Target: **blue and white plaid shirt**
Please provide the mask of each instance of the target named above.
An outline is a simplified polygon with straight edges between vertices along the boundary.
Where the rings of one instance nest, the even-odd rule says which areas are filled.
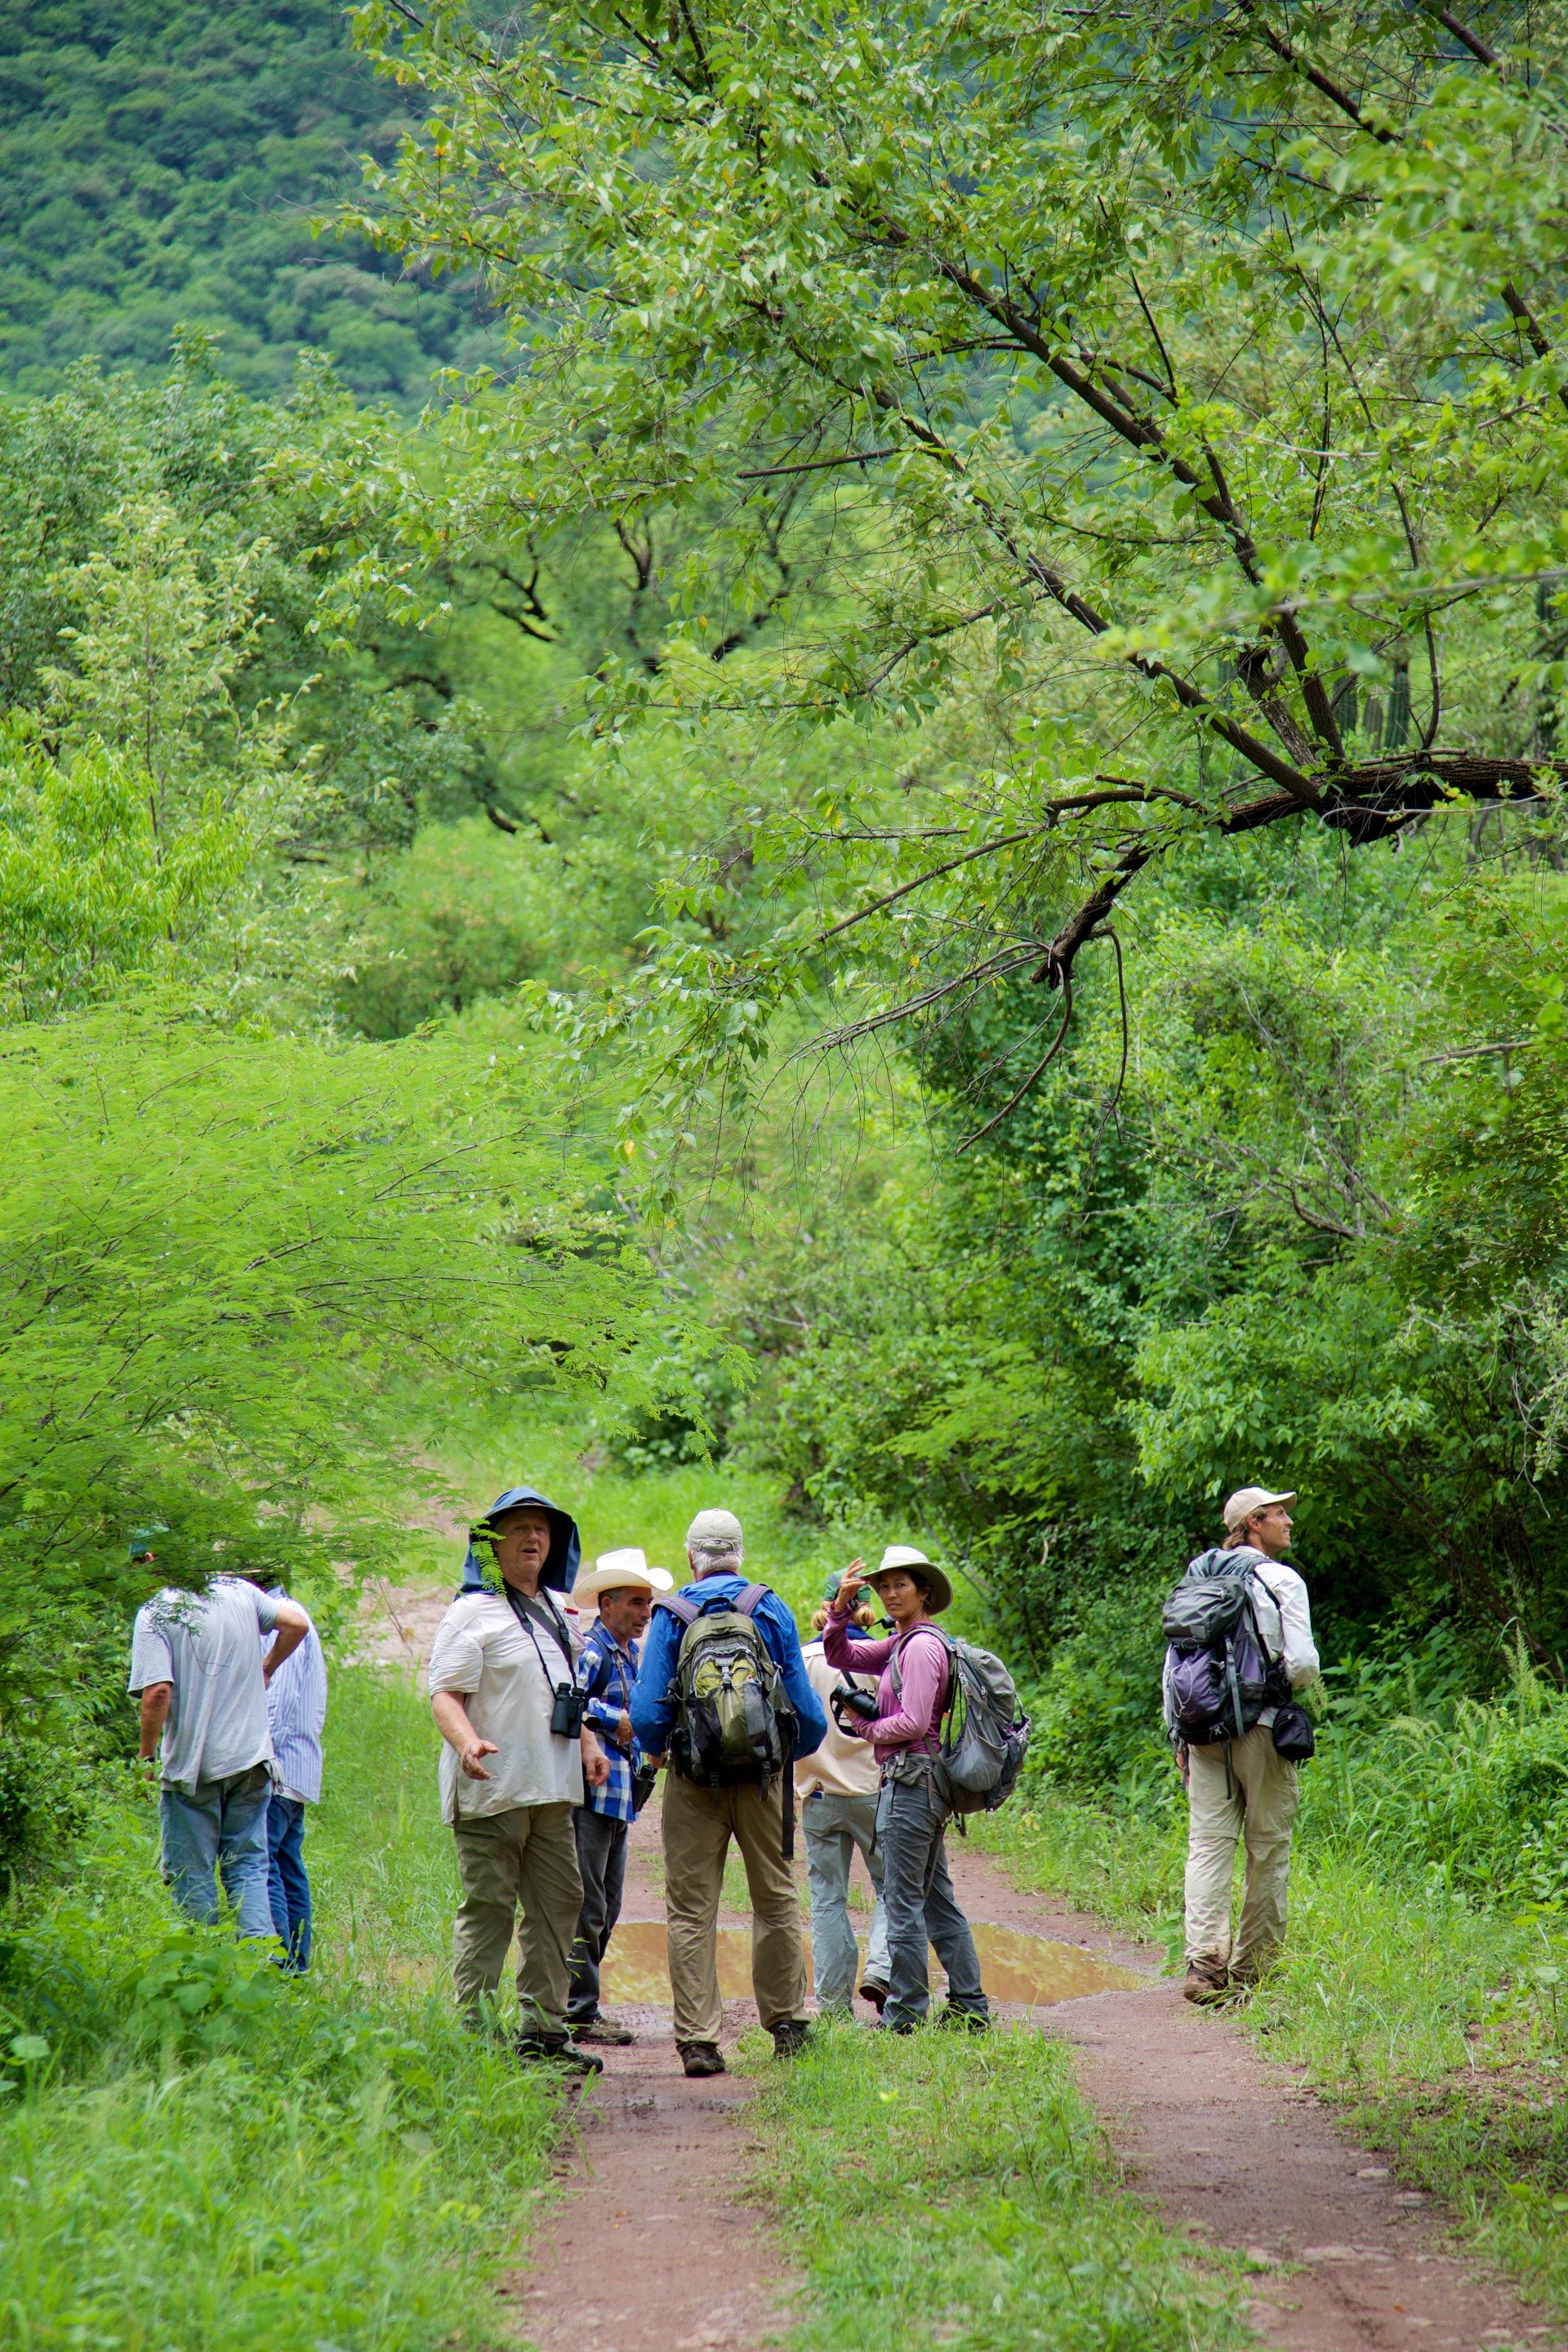
[[[623,1648],[600,1621],[595,1621],[585,1635],[577,1667],[578,1686],[587,1698],[586,1719],[603,1746],[610,1765],[609,1778],[601,1789],[585,1788],[584,1803],[588,1809],[628,1823],[633,1819],[632,1780],[635,1743],[621,1744],[619,1720],[623,1712],[628,1712],[638,1664],[638,1644],[634,1641]]]

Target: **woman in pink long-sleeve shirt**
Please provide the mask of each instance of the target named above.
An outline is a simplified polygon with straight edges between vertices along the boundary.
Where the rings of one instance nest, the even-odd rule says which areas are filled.
[[[823,1632],[825,1654],[835,1667],[864,1673],[881,1670],[874,1720],[843,1715],[841,1728],[870,1740],[882,1770],[875,1838],[881,1858],[889,1952],[889,1987],[881,2023],[888,2030],[909,2033],[930,2011],[928,1946],[934,1946],[948,1977],[949,2001],[936,2021],[984,2031],[990,2020],[972,1932],[953,1894],[943,1843],[947,1811],[932,1771],[952,1672],[947,1641],[931,1620],[952,1601],[952,1589],[943,1572],[910,1547],[889,1547],[879,1569],[868,1577],[859,1559],[846,1571]],[[880,1642],[851,1641],[847,1627],[860,1591],[869,1582],[895,1625],[893,1635]]]

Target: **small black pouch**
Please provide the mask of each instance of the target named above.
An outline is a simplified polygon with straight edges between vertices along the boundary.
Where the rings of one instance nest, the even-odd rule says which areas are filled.
[[[1311,1723],[1304,1709],[1292,1700],[1278,1706],[1272,1728],[1273,1743],[1278,1753],[1286,1760],[1299,1762],[1313,1757],[1315,1750],[1315,1738]]]
[[[639,1814],[653,1794],[657,1784],[658,1775],[654,1766],[640,1761],[633,1767],[631,1777],[631,1796],[634,1820]]]

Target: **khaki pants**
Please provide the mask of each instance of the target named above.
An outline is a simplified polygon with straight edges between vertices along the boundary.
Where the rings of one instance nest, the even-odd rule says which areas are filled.
[[[662,1818],[668,1918],[668,1947],[676,2042],[718,2042],[723,2021],[717,1966],[716,1925],[728,1847],[732,1836],[743,1858],[752,1914],[752,1982],[762,2023],[766,2028],[804,2018],[805,2000],[805,1958],[793,1868],[783,1857],[783,1777],[767,1785],[716,1790],[698,1788],[671,1769],[665,1776]]]
[[[1277,1754],[1270,1727],[1256,1726],[1229,1748],[1230,1794],[1226,1793],[1226,1748],[1220,1745],[1189,1751],[1189,1842],[1185,1874],[1185,1952],[1187,1960],[1210,1962],[1245,1979],[1260,1971],[1285,1939],[1291,1829],[1298,1804],[1297,1766]],[[1230,1925],[1233,1871],[1238,1834],[1246,1841],[1245,1897],[1233,1950]]]
[[[517,1982],[521,2029],[564,2035],[569,1954],[582,1903],[582,1884],[576,1854],[571,1802],[514,1808],[493,1815],[458,1818],[454,1830],[462,1897],[454,1926],[453,1961],[458,2003],[475,2016],[496,1992],[515,1927],[520,1950]]]

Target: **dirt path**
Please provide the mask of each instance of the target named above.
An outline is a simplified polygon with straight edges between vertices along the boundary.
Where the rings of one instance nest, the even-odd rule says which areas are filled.
[[[1266,2061],[1237,2024],[1186,2004],[1172,1977],[1065,2003],[1038,2014],[1041,2027],[1073,2044],[1083,2087],[1105,2117],[1133,2188],[1200,2239],[1268,2262],[1250,2314],[1263,2341],[1283,2352],[1382,2352],[1415,2346],[1489,2352],[1561,2345],[1563,2336],[1500,2284],[1480,2276],[1453,2252],[1433,2200],[1403,2188],[1385,2164],[1345,2137],[1299,2075]],[[1013,1889],[994,1863],[960,1853],[954,1879],[970,1915],[1005,1920],[1042,1936],[1083,1942],[1123,1962],[1157,1969],[1161,1956],[1126,1944],[1082,1916]]]
[[[577,2104],[577,2134],[560,2168],[567,2195],[530,2268],[508,2284],[521,2336],[540,2352],[579,2352],[585,2344],[613,2345],[617,2352],[763,2352],[786,2331],[793,2279],[785,2258],[755,2209],[742,2201],[749,2173],[750,2143],[738,2125],[753,2086],[739,2075],[688,2082],[675,2049],[670,2011],[657,2003],[605,2000],[605,2008],[639,2036],[632,2049],[605,2051],[605,2074]],[[633,1947],[654,1939],[634,1934],[637,1923],[663,1925],[656,1806],[635,1826],[624,1917]],[[751,2000],[726,2000],[724,2039],[729,2047],[757,2017]],[[738,1914],[723,1912],[721,1924],[739,1927]]]
[[[1265,2263],[1251,2310],[1260,2342],[1280,2352],[1386,2352],[1414,2345],[1453,2352],[1547,2352],[1566,2338],[1498,2283],[1477,2274],[1445,2238],[1441,2212],[1342,2134],[1299,2076],[1268,2062],[1234,2021],[1188,2007],[1154,1952],[1125,1943],[1084,1916],[1014,1888],[995,1862],[949,1841],[959,1896],[982,1934],[983,1969],[1005,2024],[1041,2027],[1072,2044],[1084,2089],[1105,2118],[1133,2188],[1199,2239]],[[607,2051],[605,2077],[577,2103],[577,2130],[560,2164],[563,2195],[527,2268],[505,2284],[521,2339],[542,2352],[576,2352],[584,2343],[614,2343],[617,2352],[764,2352],[786,2333],[795,2281],[784,2251],[745,2196],[752,2154],[742,2121],[752,2085],[736,2075],[689,2084],[679,2065],[660,1967],[663,1912],[656,1807],[636,1827],[622,1932],[606,1972],[606,2007],[638,2033],[633,2048]],[[419,1663],[448,1594],[412,1587],[371,1602],[366,1648],[390,1664]],[[742,1917],[721,1913],[726,2045],[756,2020],[747,1984]],[[1116,1989],[1089,1990],[1110,1963]]]
[[[1084,1974],[1106,1961],[1119,1972],[1116,1990],[1080,1993],[1069,1955],[1052,2006],[1016,1999],[999,2004],[1007,2023],[1038,2026],[1073,2044],[1083,2085],[1107,2120],[1132,2187],[1199,2239],[1266,2263],[1250,2311],[1261,2342],[1282,2352],[1391,2352],[1394,2347],[1461,2347],[1463,2352],[1540,2352],[1563,2339],[1500,2284],[1477,2275],[1447,2244],[1437,2212],[1344,2137],[1297,2076],[1263,2060],[1236,2024],[1185,2005],[1173,1979],[1158,1978],[1159,1956],[1109,1934],[1088,1918],[1013,1888],[995,1863],[961,1849],[952,1859],[960,1896],[976,1923],[988,1923],[1007,1989],[1028,1990],[1011,1961],[1026,1937],[1078,1948]],[[752,2157],[742,2121],[751,2086],[736,2076],[688,2084],[675,2054],[668,2010],[647,2001],[615,2010],[640,2036],[634,2049],[607,2052],[605,2080],[580,2101],[577,2139],[562,2165],[566,2198],[532,2267],[510,2285],[521,2336],[540,2352],[574,2352],[584,2341],[615,2341],[620,2352],[763,2352],[787,2330],[794,2281],[787,2258],[744,2196]],[[654,1823],[639,1823],[627,1907],[627,1982],[639,1988],[661,1917]],[[749,2000],[726,2000],[726,2041],[755,2021]],[[733,1982],[742,1954],[731,1950],[725,1974]]]

